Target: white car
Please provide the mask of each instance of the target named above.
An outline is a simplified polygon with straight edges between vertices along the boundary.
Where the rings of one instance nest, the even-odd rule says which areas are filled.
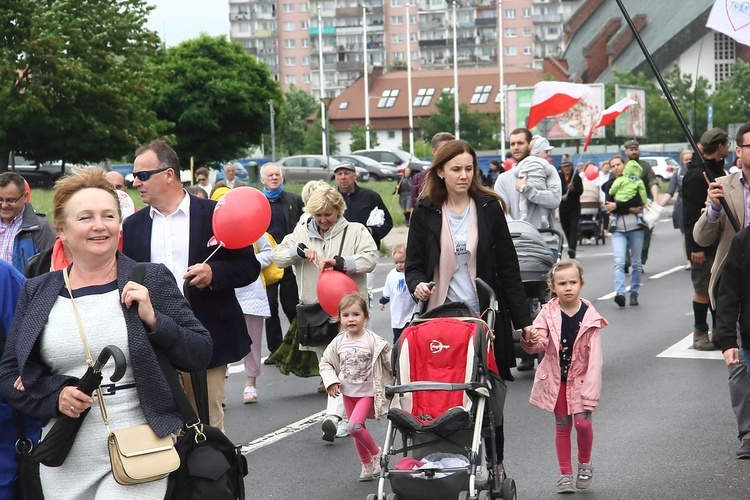
[[[641,157],[640,160],[647,162],[650,164],[660,182],[669,181],[674,173],[678,172],[680,168],[679,163],[671,157],[665,156],[654,156],[652,157]]]

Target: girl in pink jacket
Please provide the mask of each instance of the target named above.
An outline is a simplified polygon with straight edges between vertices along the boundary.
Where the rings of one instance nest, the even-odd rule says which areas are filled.
[[[558,493],[574,493],[577,489],[585,489],[590,486],[593,474],[591,455],[593,439],[592,414],[598,403],[601,388],[602,360],[600,329],[607,325],[607,321],[599,315],[592,304],[579,296],[583,283],[583,269],[576,260],[564,260],[555,264],[548,273],[548,284],[552,298],[542,308],[534,323],[535,330],[524,333],[521,343],[524,350],[530,353],[545,353],[544,357],[537,370],[530,397],[530,403],[541,408],[554,413],[556,422],[555,443],[561,476],[557,483]],[[578,446],[578,468],[574,486],[571,458],[571,431],[575,423]]]

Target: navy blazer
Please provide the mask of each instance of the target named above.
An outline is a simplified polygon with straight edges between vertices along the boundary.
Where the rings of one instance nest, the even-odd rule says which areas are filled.
[[[208,367],[211,368],[240,360],[250,352],[251,342],[241,308],[236,298],[234,290],[254,282],[259,277],[260,267],[251,246],[237,250],[220,249],[208,262],[213,272],[213,282],[206,288],[189,287],[187,297],[195,315],[210,333],[213,340],[213,353]],[[203,262],[215,248],[206,246],[213,236],[212,221],[215,202],[191,196],[190,207],[189,265]],[[151,262],[151,251],[152,219],[147,207],[126,218],[123,225],[123,253],[138,262]]]
[[[148,333],[134,306],[129,309],[122,305],[126,325],[130,356],[129,363],[132,368],[140,404],[147,421],[158,435],[165,436],[184,423],[169,386],[158,364],[152,343],[161,347],[177,369],[190,372],[204,370],[208,363],[212,346],[211,336],[191,312],[175,283],[170,271],[163,264],[148,264],[143,283],[148,288],[157,319],[157,331]],[[0,395],[21,411],[46,423],[51,418],[59,416],[58,409],[59,394],[66,385],[77,385],[78,379],[53,373],[41,360],[38,343],[50,312],[65,286],[61,270],[27,280],[21,291],[15,316],[0,365]],[[132,275],[135,262],[118,252],[117,279],[120,294]],[[14,382],[20,374],[26,390],[22,392],[15,389]],[[81,377],[86,370],[84,351],[81,351]]]

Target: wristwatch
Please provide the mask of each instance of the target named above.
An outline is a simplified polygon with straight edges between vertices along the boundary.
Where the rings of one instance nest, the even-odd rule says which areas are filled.
[[[528,186],[529,185],[525,184],[524,185],[523,184],[519,190],[520,193],[524,193],[527,190]]]

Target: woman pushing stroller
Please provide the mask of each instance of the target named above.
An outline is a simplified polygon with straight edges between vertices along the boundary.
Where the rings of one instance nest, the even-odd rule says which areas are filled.
[[[480,183],[476,153],[466,141],[454,140],[444,144],[437,152],[431,168],[427,172],[424,187],[412,216],[408,238],[405,274],[408,288],[418,300],[427,301],[429,309],[448,301],[463,301],[478,313],[482,311],[475,283],[476,278],[481,278],[493,288],[500,304],[495,325],[491,325],[495,333],[495,354],[500,376],[506,380],[513,380],[510,369],[515,366],[511,321],[529,335],[534,332],[525,296],[516,253],[505,218],[505,204],[497,194]],[[496,428],[496,442],[498,454],[498,472],[504,476],[502,463],[504,439],[502,424]],[[428,283],[432,281],[436,285],[431,289]]]

